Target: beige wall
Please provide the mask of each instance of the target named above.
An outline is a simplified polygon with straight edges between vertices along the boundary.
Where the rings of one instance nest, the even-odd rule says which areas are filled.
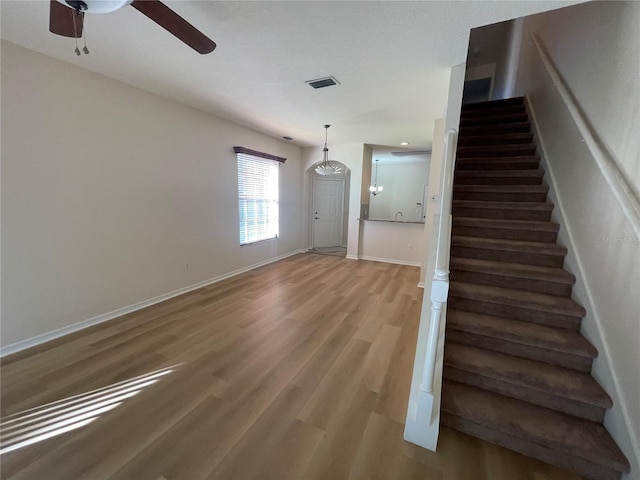
[[[40,54],[3,41],[2,45],[2,346],[37,336],[304,248],[301,150],[297,147]],[[240,248],[238,234],[237,179],[234,144],[288,157],[280,171],[280,239]]]
[[[547,180],[551,185],[550,199],[557,205],[553,216],[563,224],[558,241],[570,248],[564,267],[577,275],[578,279],[573,295],[589,311],[583,322],[583,332],[599,350],[599,358],[594,362],[593,374],[614,399],[615,406],[607,415],[605,423],[623,449],[633,466],[631,478],[640,478],[639,457],[640,425],[640,294],[640,240],[614,193],[614,189],[605,179],[567,106],[550,77],[529,37],[530,33],[537,34],[567,86],[602,149],[604,160],[621,171],[636,198],[640,189],[640,71],[638,52],[640,44],[640,2],[591,2],[585,4],[526,18],[517,81],[517,93],[528,95],[539,134],[539,147],[545,158]]]

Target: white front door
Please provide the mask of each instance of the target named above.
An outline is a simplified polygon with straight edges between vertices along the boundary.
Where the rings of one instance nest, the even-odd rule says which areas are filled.
[[[313,247],[324,247],[341,246],[342,239],[344,183],[344,178],[333,179],[321,177],[315,177],[313,185],[313,210],[312,214],[313,226]]]

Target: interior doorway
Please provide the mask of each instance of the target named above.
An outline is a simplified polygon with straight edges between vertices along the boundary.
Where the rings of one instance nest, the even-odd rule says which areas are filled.
[[[313,248],[317,249],[335,247],[342,247],[343,239],[343,226],[345,183],[345,177],[331,177],[315,176],[313,179],[313,192],[312,211],[313,233],[312,238]]]

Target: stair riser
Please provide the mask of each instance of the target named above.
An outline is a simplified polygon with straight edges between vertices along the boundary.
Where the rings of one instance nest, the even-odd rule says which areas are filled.
[[[586,373],[591,371],[592,363],[592,359],[588,357],[584,357],[523,344],[503,339],[471,333],[447,327],[446,334],[447,341],[451,341],[459,343],[529,359],[543,362],[549,364],[563,367]]]
[[[521,123],[513,123],[490,125],[482,125],[474,127],[465,127],[461,128],[459,134],[460,138],[468,136],[490,135],[516,133],[530,133],[530,122],[523,122]]]
[[[472,103],[465,104],[462,108],[463,111],[488,111],[493,109],[506,107],[511,106],[520,106],[525,105],[523,97],[514,97],[510,98],[487,101],[486,102]]]
[[[461,137],[458,143],[458,147],[463,146],[486,146],[507,145],[530,144],[533,138],[532,134],[526,133],[519,133],[515,134],[484,135]]]
[[[448,300],[448,304],[451,308],[484,314],[498,316],[523,321],[527,321],[538,324],[577,331],[580,329],[581,319],[574,316],[529,309],[506,304],[498,304],[472,299],[451,296]]]
[[[555,243],[557,238],[557,232],[543,231],[518,230],[514,229],[486,228],[460,226],[452,226],[452,235],[459,236],[464,236],[499,239],[528,241],[550,243]]]
[[[498,176],[474,175],[467,172],[458,172],[454,177],[454,181],[455,185],[485,185],[490,186],[507,185],[511,186],[518,185],[542,185],[543,180],[542,176]]]
[[[529,291],[559,296],[568,297],[571,295],[572,285],[563,284],[546,281],[531,279],[510,277],[489,273],[457,270],[452,266],[450,274],[451,280],[456,281],[494,286]]]
[[[571,415],[586,420],[600,423],[604,420],[605,408],[591,405],[522,386],[506,382],[447,366],[445,357],[445,364],[443,377],[456,382],[473,386],[509,397],[526,401],[530,403]]]
[[[525,156],[535,155],[537,146],[529,144],[522,145],[506,146],[484,147],[470,146],[466,147],[462,146],[457,149],[457,158],[461,159],[474,158],[489,158],[502,157]]]
[[[473,208],[454,206],[452,211],[454,216],[461,217],[483,218],[488,219],[515,220],[549,221],[551,218],[551,211],[525,210],[504,209],[482,208]]]
[[[499,116],[477,117],[475,118],[461,119],[460,128],[469,127],[491,125],[502,124],[506,124],[516,122],[528,122],[528,116],[525,112],[520,114],[518,114]]]
[[[483,109],[463,109],[461,113],[461,118],[465,120],[475,118],[489,118],[497,116],[513,115],[518,114],[527,114],[524,105],[512,105],[510,106],[506,106]]]
[[[465,191],[454,186],[453,199],[456,200],[484,201],[524,202],[546,202],[547,191],[537,192],[481,192]]]
[[[546,447],[506,433],[491,429],[442,410],[441,415],[441,424],[469,435],[495,444],[551,464],[575,471],[591,480],[620,480],[621,474],[614,470],[608,468],[551,448]],[[442,406],[446,410],[446,405]]]
[[[451,246],[451,257],[470,258],[515,263],[553,267],[562,267],[564,262],[564,255],[535,254],[535,253],[477,248],[462,246]]]
[[[533,170],[539,168],[539,160],[532,156],[531,160],[524,160],[515,162],[511,161],[484,163],[482,158],[472,159],[456,159],[456,171],[494,171],[517,170]]]

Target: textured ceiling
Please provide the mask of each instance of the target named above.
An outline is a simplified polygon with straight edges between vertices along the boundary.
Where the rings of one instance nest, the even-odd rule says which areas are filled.
[[[329,134],[329,144],[353,142],[397,146],[403,141],[410,142],[410,149],[429,148],[431,141],[434,119],[442,117],[446,103],[450,67],[465,61],[469,32],[472,28],[577,3],[561,1],[475,1],[469,2],[383,1],[259,1],[169,1],[165,3],[214,40],[219,45],[213,53],[202,56],[193,51],[130,6],[106,15],[87,15],[84,26],[91,55],[75,56],[75,41],[48,33],[48,1],[32,0],[24,1],[2,0],[0,7],[2,39],[59,59],[278,137],[289,135],[300,145],[322,145],[324,138],[324,123],[332,124]],[[308,86],[304,81],[334,75],[342,85],[316,90]]]

